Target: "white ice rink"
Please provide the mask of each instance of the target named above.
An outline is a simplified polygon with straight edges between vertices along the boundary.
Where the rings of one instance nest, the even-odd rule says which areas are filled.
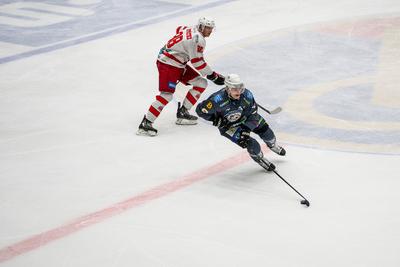
[[[0,266],[15,267],[118,266],[159,267],[252,266],[293,267],[400,267],[400,0],[310,0],[250,1],[216,0],[212,1],[67,0],[62,1],[50,0],[31,1],[1,0],[0,9]],[[309,209],[300,204],[301,198],[273,173],[267,173],[249,158],[246,152],[218,134],[217,129],[202,120],[197,126],[182,127],[174,124],[177,102],[183,99],[188,88],[180,87],[155,124],[160,134],[153,138],[134,135],[137,127],[157,93],[158,77],[155,61],[159,49],[174,34],[176,26],[193,24],[203,15],[215,18],[217,29],[207,40],[205,56],[212,68],[223,74],[238,72],[259,103],[270,109],[281,105],[284,111],[271,117],[261,111],[287,152],[287,156],[279,157],[263,147],[265,154],[277,167],[277,171],[311,202]],[[220,88],[210,83],[201,100]]]

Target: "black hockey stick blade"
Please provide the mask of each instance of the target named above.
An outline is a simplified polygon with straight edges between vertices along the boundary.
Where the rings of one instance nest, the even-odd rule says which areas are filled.
[[[310,205],[310,204],[308,200],[302,200],[301,203],[302,205],[306,205],[308,208]]]
[[[301,197],[303,198],[300,203],[305,206],[309,207],[310,205],[309,201],[298,191],[288,182],[275,170],[272,171],[283,181],[292,189]]]

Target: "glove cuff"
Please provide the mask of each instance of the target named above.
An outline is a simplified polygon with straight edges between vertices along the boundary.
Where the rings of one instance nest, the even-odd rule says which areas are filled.
[[[214,70],[211,74],[207,75],[207,79],[212,80],[210,81],[215,81],[218,77],[218,75]]]

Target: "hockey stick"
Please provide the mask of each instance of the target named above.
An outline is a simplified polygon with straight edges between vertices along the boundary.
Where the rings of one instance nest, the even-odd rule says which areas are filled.
[[[308,200],[300,193],[291,185],[275,170],[272,171],[288,185],[299,195],[303,198],[303,199],[305,199],[300,202],[302,205],[306,205],[308,208],[310,205],[310,204]]]
[[[282,111],[282,108],[280,107],[278,107],[272,110],[268,110],[260,105],[258,103],[257,106],[261,108],[263,110],[269,114],[276,114]]]
[[[265,159],[261,159],[260,162],[257,163],[267,171],[272,171],[289,186],[299,195],[303,198],[300,203],[309,207],[310,205],[309,201],[300,193],[291,185],[275,170],[275,166],[267,160]],[[264,164],[261,164],[262,163]]]

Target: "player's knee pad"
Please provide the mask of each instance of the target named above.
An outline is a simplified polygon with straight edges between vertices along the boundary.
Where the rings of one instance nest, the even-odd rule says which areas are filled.
[[[195,78],[189,82],[189,83],[195,87],[206,88],[208,84],[207,79],[204,78],[200,76],[199,76]]]
[[[253,130],[253,132],[260,136],[264,134],[269,128],[268,124],[264,122],[264,124]]]
[[[275,145],[276,139],[276,138],[273,131],[268,127],[268,129],[263,133],[260,136],[267,145],[269,147],[273,147]]]
[[[250,137],[247,142],[247,150],[250,155],[257,155],[261,152],[261,148],[259,142],[258,144],[257,140],[251,137]]]
[[[161,96],[168,102],[170,102],[173,98],[173,93],[163,92],[161,92],[160,95]]]

